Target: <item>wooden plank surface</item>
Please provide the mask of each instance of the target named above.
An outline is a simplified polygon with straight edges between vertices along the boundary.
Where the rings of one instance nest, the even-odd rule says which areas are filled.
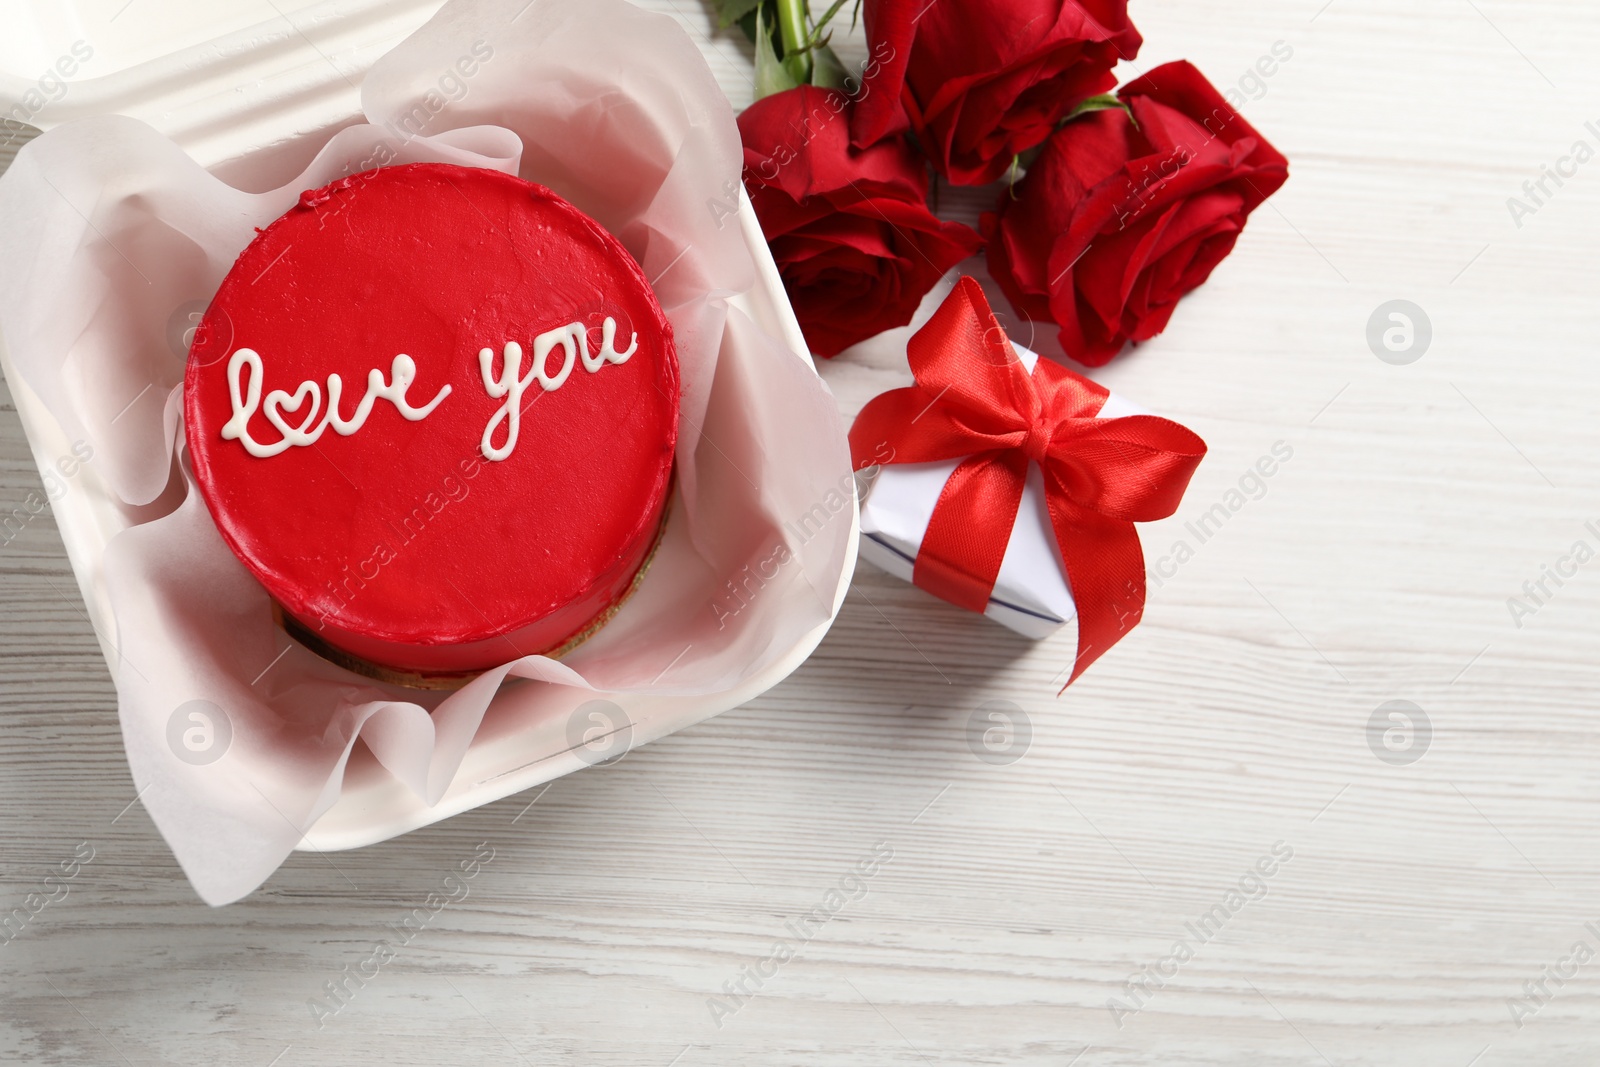
[[[1196,428],[1212,449],[1179,515],[1143,532],[1155,560],[1281,440],[1293,456],[1157,589],[1143,626],[1058,700],[1069,647],[1029,643],[864,566],[835,628],[809,663],[762,699],[625,758],[380,846],[331,856],[297,854],[254,896],[222,910],[200,905],[132,794],[109,681],[48,514],[29,520],[0,550],[0,912],[39,892],[57,897],[0,946],[0,1061],[48,1064],[316,1064],[873,1065],[1580,1065],[1600,1060],[1600,740],[1595,732],[1600,562],[1583,566],[1519,621],[1506,605],[1600,521],[1594,236],[1600,233],[1600,160],[1581,168],[1518,227],[1505,203],[1600,122],[1600,13],[1576,0],[1212,0],[1138,0],[1143,67],[1185,56],[1227,86],[1282,40],[1294,50],[1245,111],[1291,157],[1293,178],[1163,336],[1100,375],[1113,389]],[[1367,319],[1392,299],[1415,301],[1432,320],[1432,346],[1409,366],[1386,365],[1367,348]],[[751,97],[749,47],[715,32],[697,0],[651,0],[690,26],[736,105]],[[984,762],[969,745],[969,721],[996,699],[1024,710],[1032,733],[1013,763]],[[1384,762],[1368,720],[1394,699],[1417,704],[1432,727],[1415,763]],[[0,419],[0,514],[22,506],[41,486],[8,399]],[[372,951],[485,841],[494,857],[387,960]],[[822,368],[848,415],[903,373],[889,361],[845,357]],[[351,990],[339,1012],[311,1007],[332,980]],[[1136,998],[1126,982],[1165,970]]]

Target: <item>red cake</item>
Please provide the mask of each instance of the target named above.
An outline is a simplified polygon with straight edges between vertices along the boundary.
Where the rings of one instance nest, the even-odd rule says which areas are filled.
[[[667,503],[677,430],[679,379],[670,327],[637,263],[608,232],[550,190],[495,171],[418,163],[366,172],[310,192],[256,237],[230,270],[195,334],[185,384],[187,438],[197,483],[224,539],[280,606],[291,633],[336,660],[426,682],[481,670],[526,654],[559,653],[600,626],[628,594],[655,546]]]

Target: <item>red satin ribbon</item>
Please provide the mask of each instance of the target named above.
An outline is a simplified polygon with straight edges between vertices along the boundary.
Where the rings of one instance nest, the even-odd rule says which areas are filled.
[[[1047,508],[1079,619],[1079,648],[1069,683],[1141,619],[1146,590],[1143,555],[1134,524],[1172,515],[1207,447],[1197,435],[1173,421],[1153,416],[1096,418],[1109,394],[1104,388],[1042,357],[1030,375],[1017,357],[975,280],[963,276],[949,297],[908,343],[908,360],[917,384],[876,396],[857,417],[849,436],[856,469],[887,461],[895,464],[933,462],[965,457],[944,485],[914,565],[914,584],[957,605],[981,613],[987,606],[1018,513],[1029,464],[1038,463],[1044,472]]]

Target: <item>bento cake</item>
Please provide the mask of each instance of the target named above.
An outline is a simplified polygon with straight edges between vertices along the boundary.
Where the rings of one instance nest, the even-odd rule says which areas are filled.
[[[377,169],[310,191],[252,241],[228,273],[195,333],[185,381],[185,425],[195,479],[225,541],[276,602],[294,634],[339,661],[424,678],[468,674],[529,654],[561,652],[602,624],[628,594],[656,544],[668,502],[677,432],[679,379],[671,328],[636,261],[602,226],[548,189],[494,170],[414,163]]]

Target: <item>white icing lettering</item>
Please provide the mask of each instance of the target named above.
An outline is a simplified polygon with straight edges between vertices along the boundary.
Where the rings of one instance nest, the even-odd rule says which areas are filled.
[[[238,440],[253,457],[268,458],[296,446],[307,446],[315,443],[330,425],[340,436],[350,436],[363,426],[377,399],[387,399],[407,421],[419,421],[431,413],[452,390],[446,383],[426,406],[413,407],[406,395],[416,376],[416,362],[406,353],[394,357],[387,381],[380,368],[369,371],[366,392],[350,418],[344,418],[339,410],[343,382],[337,373],[327,376],[326,392],[314,379],[302,382],[292,393],[279,389],[271,390],[262,401],[263,362],[260,355],[252,349],[242,348],[233,353],[227,370],[233,417],[222,427],[221,436],[227,440]],[[262,443],[250,435],[249,422],[258,409],[280,435],[279,441]],[[286,410],[292,417],[304,406],[307,412],[293,425],[285,416]],[[241,372],[248,373],[241,391]]]
[[[597,373],[604,364],[624,364],[638,348],[638,337],[634,335],[625,351],[618,352],[615,347],[616,321],[608,316],[603,322],[601,347],[597,354],[590,355],[587,328],[582,322],[573,322],[542,333],[534,339],[531,366],[526,374],[522,373],[523,348],[518,342],[507,342],[503,348],[501,373],[497,376],[493,372],[494,349],[486,347],[479,351],[480,372],[486,391],[491,398],[505,400],[487,424],[481,440],[481,453],[490,461],[503,461],[515,448],[519,436],[522,393],[536,380],[545,392],[557,390],[565,382],[579,359],[588,373]],[[560,370],[552,376],[548,371],[550,354],[558,346],[563,350]],[[493,437],[502,423],[507,427],[504,443],[498,447],[493,445]]]

